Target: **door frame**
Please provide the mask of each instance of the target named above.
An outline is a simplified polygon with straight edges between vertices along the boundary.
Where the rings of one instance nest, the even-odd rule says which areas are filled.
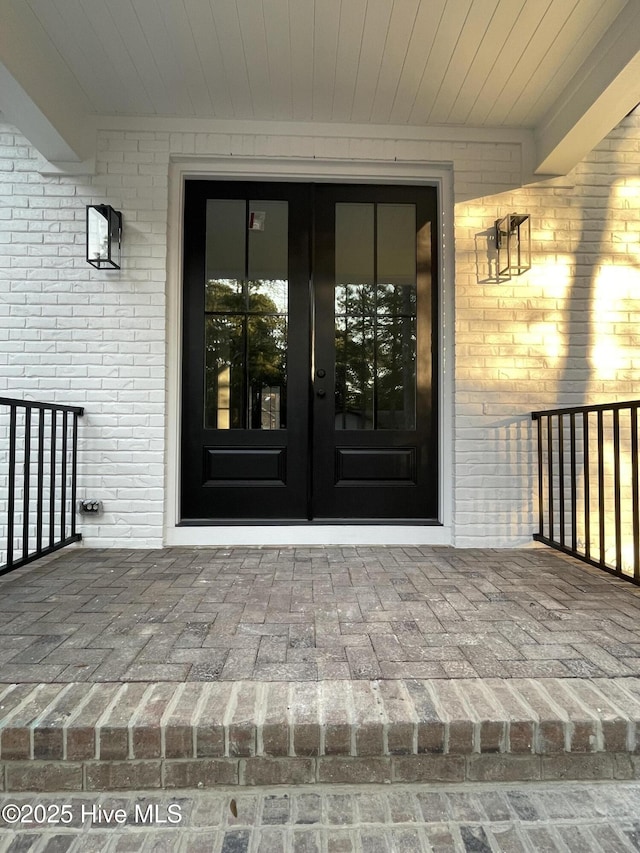
[[[181,160],[170,163],[167,223],[166,353],[164,545],[225,546],[235,545],[390,544],[452,544],[454,427],[454,326],[453,173],[450,167],[418,162],[330,160],[294,158],[208,157],[194,160]],[[438,430],[439,436],[439,524],[321,524],[293,522],[275,525],[211,524],[204,526],[179,526],[182,345],[182,296],[184,187],[186,179],[240,181],[311,182],[426,185],[437,187],[440,264],[438,288],[439,322]]]

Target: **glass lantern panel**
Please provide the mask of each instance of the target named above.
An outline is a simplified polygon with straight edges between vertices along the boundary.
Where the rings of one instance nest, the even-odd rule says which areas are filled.
[[[96,262],[107,260],[109,256],[109,221],[97,207],[90,207],[88,211],[88,260]]]
[[[109,227],[110,233],[109,248],[110,250],[109,259],[113,265],[119,268],[121,263],[121,219],[118,211],[110,209],[109,213],[110,217]]]

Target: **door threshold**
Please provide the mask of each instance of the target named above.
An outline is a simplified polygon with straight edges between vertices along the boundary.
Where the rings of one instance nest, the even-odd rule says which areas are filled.
[[[197,519],[184,519],[177,523],[176,527],[276,527],[299,526],[312,527],[326,525],[337,526],[411,526],[415,527],[430,526],[441,527],[440,522],[435,519],[399,518],[357,518],[341,519],[320,517],[311,519],[291,518],[264,519],[260,518],[229,518],[211,519],[207,518]]]
[[[165,529],[165,546],[204,547],[226,547],[247,545],[258,546],[355,545],[452,545],[451,527],[432,524],[302,524],[177,526]]]

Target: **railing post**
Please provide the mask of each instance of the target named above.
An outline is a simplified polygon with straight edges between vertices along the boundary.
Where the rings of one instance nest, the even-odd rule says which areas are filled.
[[[66,533],[66,506],[67,474],[68,430],[68,412],[64,410],[62,421],[62,447],[61,456],[62,460],[61,473],[61,536],[64,540]],[[72,516],[76,509],[72,508]]]
[[[571,534],[572,550],[577,550],[577,483],[576,442],[576,433],[575,412],[571,412],[569,417],[570,423],[570,468],[571,490]]]
[[[16,447],[17,411],[16,405],[11,405],[10,410],[9,445],[8,499],[7,500],[8,511],[7,532],[7,562],[13,562],[13,551],[15,503],[15,481]]]
[[[634,578],[640,582],[640,506],[639,483],[638,444],[638,407],[634,406],[630,408],[631,426],[631,446],[632,453],[631,457],[632,479],[632,507],[633,529],[633,568]]]
[[[538,457],[538,498],[539,536],[542,537],[544,532],[543,523],[544,510],[543,495],[543,486],[542,445],[542,418],[533,416],[537,423],[537,435]]]
[[[71,489],[71,537],[75,538],[79,536],[76,531],[76,514],[75,510],[76,504],[77,463],[77,448],[78,426],[78,414],[82,414],[82,412],[78,413],[74,411],[73,416],[72,460]]]
[[[50,457],[50,485],[49,508],[49,547],[52,548],[55,540],[55,509],[56,473],[56,440],[57,414],[55,410],[51,410],[51,417]]]
[[[598,409],[597,414],[597,436],[598,490],[598,513],[599,535],[600,565],[604,567],[605,563],[606,548],[605,545],[605,507],[604,484],[604,436],[603,413],[602,409]]]
[[[554,511],[553,488],[553,425],[552,416],[546,417],[547,427],[547,462],[548,484],[548,514],[549,536],[550,540],[554,538]]]
[[[558,455],[559,477],[559,500],[560,532],[560,541],[561,545],[565,546],[565,486],[564,463],[564,427],[563,414],[558,415]]]
[[[590,518],[590,468],[589,433],[589,422],[588,411],[583,411],[583,469],[584,491],[584,520],[585,542],[585,557],[590,560],[591,549],[590,544],[591,531]]]
[[[43,519],[43,497],[44,475],[44,448],[45,410],[41,408],[39,413],[38,434],[38,453],[37,476],[37,493],[36,516],[36,550],[38,554],[42,551]]]
[[[615,538],[616,568],[620,573],[622,570],[622,543],[621,520],[621,497],[620,492],[621,482],[620,459],[620,439],[619,416],[619,410],[615,409],[613,413],[614,462],[614,522]]]
[[[29,550],[29,513],[30,491],[30,472],[31,450],[31,415],[32,411],[30,407],[25,407],[25,445],[23,473],[23,528],[22,559],[26,560]]]

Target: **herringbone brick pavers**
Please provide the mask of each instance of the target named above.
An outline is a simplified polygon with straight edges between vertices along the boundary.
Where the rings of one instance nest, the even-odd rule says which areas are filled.
[[[445,547],[167,549],[152,551],[75,549],[0,579],[0,682],[273,680],[525,678],[623,677],[640,675],[640,591],[548,549],[516,550],[456,550]]]
[[[155,551],[70,550],[0,579],[0,791],[98,790],[339,783],[480,782],[575,779],[633,779],[640,775],[640,591],[550,550],[460,551],[449,548],[167,549]]]

